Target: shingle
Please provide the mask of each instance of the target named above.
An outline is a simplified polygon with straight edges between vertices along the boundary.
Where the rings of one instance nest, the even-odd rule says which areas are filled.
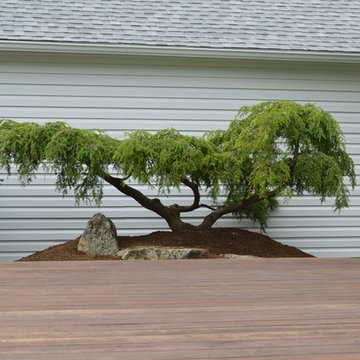
[[[79,0],[1,0],[0,5],[0,38],[4,40],[57,41],[87,43],[131,44],[203,47],[216,48],[261,49],[360,52],[360,1],[349,0],[175,0]]]

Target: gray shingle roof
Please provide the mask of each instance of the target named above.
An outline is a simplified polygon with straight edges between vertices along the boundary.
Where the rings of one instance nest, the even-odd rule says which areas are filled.
[[[159,0],[153,1],[145,0],[0,0],[0,40],[18,40],[113,44],[126,44],[220,48],[294,50],[360,52],[360,0]]]

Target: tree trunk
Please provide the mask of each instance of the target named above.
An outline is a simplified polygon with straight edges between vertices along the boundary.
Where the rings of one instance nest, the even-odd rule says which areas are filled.
[[[189,229],[189,230],[193,229],[197,229],[198,227],[194,225],[184,222],[183,222],[179,216],[174,215],[166,218],[164,218],[172,231],[176,231]]]
[[[116,178],[104,173],[101,177],[107,182],[112,185],[125,195],[129,196],[138,202],[141,206],[154,212],[160,216],[165,220],[172,231],[176,231],[188,229],[210,229],[218,219],[227,214],[235,212],[261,200],[262,199],[257,193],[248,198],[238,203],[222,206],[215,209],[205,217],[200,225],[196,226],[185,222],[181,220],[181,213],[184,212],[192,211],[202,206],[209,207],[204,205],[200,204],[200,196],[197,184],[193,183],[186,179],[181,181],[192,189],[194,193],[194,203],[189,206],[180,206],[176,204],[170,206],[166,206],[157,198],[149,198],[138,190],[125,184],[123,179]],[[267,193],[265,197],[269,199],[280,193],[282,189],[279,188]]]
[[[146,196],[139,191],[125,184],[123,180],[118,178],[113,177],[108,174],[102,174],[102,178],[107,182],[112,185],[125,195],[129,196],[138,202],[143,207],[152,211],[156,213],[164,219],[167,223],[172,231],[175,231],[187,229],[196,229],[196,226],[186,223],[182,221],[180,216],[182,208],[177,205],[171,206],[164,206],[158,198],[151,199]]]

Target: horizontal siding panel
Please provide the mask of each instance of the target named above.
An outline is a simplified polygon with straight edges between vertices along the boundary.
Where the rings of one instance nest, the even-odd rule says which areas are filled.
[[[284,206],[273,212],[273,216],[285,217],[289,217],[293,216],[295,217],[299,216],[303,217],[310,216],[329,216],[333,214],[335,216],[341,217],[354,216],[358,216],[360,213],[360,207],[351,206],[350,208],[344,208],[339,214],[333,211],[332,207],[328,206],[296,207]]]
[[[213,88],[220,88],[219,84],[224,83],[224,88],[231,89],[261,89],[265,90],[280,89],[292,91],[293,90],[322,90],[327,91],[330,89],[333,91],[360,91],[360,87],[358,81],[342,81],[302,79],[297,80],[264,78],[259,79],[255,78],[218,77],[180,76],[170,76],[118,75],[58,74],[41,74],[11,73],[3,73],[1,76],[0,84],[21,84],[58,85],[106,86],[122,86],[161,87],[192,88],[196,87]]]
[[[60,229],[53,229],[43,228],[41,229],[34,229],[30,231],[26,229],[0,230],[0,238],[3,240],[0,242],[6,241],[6,242],[10,241],[15,243],[18,241],[25,242],[35,242],[39,241],[44,242],[48,242],[53,241],[62,242],[74,239],[81,235],[82,231],[77,229],[68,229],[64,230],[64,228]]]
[[[95,117],[91,116],[84,117],[78,116],[69,116],[65,118],[61,118],[57,115],[46,114],[46,116],[41,117],[39,116],[35,117],[29,112],[22,117],[16,116],[9,116],[18,121],[35,121],[43,124],[44,123],[54,121],[65,121],[70,123],[74,126],[75,122],[83,125],[90,121],[89,126],[84,128],[101,128],[106,130],[108,128],[102,124],[110,123],[109,130],[118,123],[120,127],[115,129],[122,129],[122,124],[134,123],[135,128],[138,121],[144,121],[144,124],[150,124],[155,121],[172,123],[173,121],[188,122],[192,125],[199,121],[198,126],[202,126],[200,130],[205,129],[204,123],[218,123],[223,126],[226,122],[226,127],[236,114],[236,112],[229,118],[229,113],[209,111],[186,111],[178,110],[175,112],[159,110],[148,110],[148,113],[145,109],[138,111],[126,111],[123,109],[122,113],[118,113],[116,117],[112,117],[108,118],[104,116]],[[334,111],[332,112],[341,126],[346,125],[351,128],[359,124],[357,113],[343,113]],[[153,124],[155,131],[157,125]],[[98,121],[97,126],[95,121]],[[357,132],[355,127],[355,134]],[[131,128],[127,130],[133,130]]]
[[[35,213],[33,209],[23,208],[15,208],[0,209],[0,219],[32,219],[36,217],[50,219],[63,218],[61,219],[84,218],[89,218],[93,213],[101,211],[97,208],[86,208],[80,207],[78,208],[37,208]],[[339,214],[333,212],[332,208],[328,206],[296,207],[290,207],[284,206],[273,212],[274,216],[282,217],[299,216],[329,216],[333,214],[340,217],[357,216],[360,214],[360,207],[353,206],[350,208],[343,209]],[[148,217],[153,218],[154,216],[151,211],[136,206],[132,207],[125,207],[107,208],[103,210],[109,217],[114,218],[139,218],[139,219]],[[202,208],[190,213],[184,213],[183,217],[184,219],[193,218],[200,218],[206,215],[210,211]]]
[[[283,79],[300,80],[304,79],[315,80],[352,81],[360,80],[359,74],[347,66],[343,68],[341,74],[334,70],[334,66],[327,64],[313,64],[311,69],[306,65],[286,63],[278,64],[274,62],[257,62],[255,70],[253,62],[244,61],[235,63],[227,62],[225,67],[223,59],[217,62],[221,67],[216,66],[216,62],[202,59],[196,63],[192,60],[187,61],[172,59],[171,63],[157,59],[156,60],[148,59],[146,63],[134,57],[129,60],[116,58],[116,64],[107,62],[105,67],[103,63],[85,64],[82,58],[77,62],[73,59],[62,58],[58,53],[56,61],[44,62],[44,56],[39,57],[31,63],[29,61],[25,62],[18,58],[2,65],[0,70],[5,73],[34,74],[71,74],[76,75],[80,74],[85,75],[111,75],[122,76],[126,75],[149,76],[172,76],[191,77],[195,76],[210,77],[215,77],[273,79]]]
[[[71,97],[75,101],[79,98],[86,98],[90,99],[94,98],[120,99],[132,98],[158,98],[163,99],[174,98],[191,99],[195,98],[202,99],[211,99],[220,100],[239,99],[253,101],[280,100],[289,99],[289,91],[276,89],[271,89],[271,93],[266,98],[263,91],[256,89],[234,89],[212,88],[190,88],[168,87],[116,87],[102,86],[101,88],[92,86],[79,86],[75,85],[71,86],[59,85],[34,85],[30,84],[18,85],[6,85],[0,86],[0,95],[4,103],[7,97],[11,96],[15,102],[18,98],[36,98],[43,103],[49,100],[58,98]],[[300,101],[312,102],[316,101],[337,102],[341,101],[346,103],[359,101],[360,93],[360,89],[357,91],[334,91],[330,90],[326,91],[320,90],[295,90],[291,92],[291,98]]]
[[[345,218],[334,215],[333,216],[311,217],[286,217],[272,216],[269,218],[267,232],[271,232],[275,228],[280,228],[292,231],[297,231],[297,237],[302,233],[302,229],[306,229],[308,233],[315,228],[324,229],[330,232],[333,227],[351,229],[359,227],[358,216],[350,216]],[[56,230],[69,229],[82,231],[90,217],[97,211],[91,211],[88,215],[83,217],[70,218],[38,218],[34,219],[22,218],[15,218],[0,219],[0,230],[1,228],[0,238],[5,234],[10,235],[7,231],[44,229],[49,230]],[[137,218],[138,217],[131,218],[127,217],[123,218],[117,214],[113,216],[107,212],[107,208],[101,211],[111,218],[118,227],[118,231],[125,230],[137,230],[144,229],[145,233],[155,229],[169,230],[165,221],[155,215],[147,217]],[[239,221],[230,217],[225,217],[217,222],[216,226],[221,227],[225,226],[247,228],[259,228],[251,221],[246,219]],[[189,221],[199,223],[201,219],[186,218]],[[281,234],[282,239],[287,235]]]
[[[74,109],[70,111],[61,108],[57,109],[48,108],[46,109],[33,109],[29,112],[22,108],[0,108],[0,118],[12,118],[13,120],[22,119],[26,121],[38,121],[43,123],[51,121],[63,121],[67,122],[67,119],[81,119],[84,121],[102,119],[117,121],[120,123],[124,120],[127,121],[150,119],[170,121],[182,118],[193,122],[198,121],[217,121],[221,122],[224,121],[228,122],[234,118],[239,107],[234,111],[230,110],[224,111],[192,110],[177,109],[173,111],[161,109],[123,109],[119,110],[107,109],[92,109],[92,111],[86,111],[86,109]],[[358,123],[358,113],[351,113],[333,111],[332,113],[339,122],[354,123]],[[96,128],[103,128],[100,121]]]
[[[81,234],[85,227],[88,220],[95,212],[93,212],[84,218],[56,219],[43,218],[31,219],[0,219],[0,238],[3,237],[3,240],[10,239],[14,239],[11,234],[17,234],[20,230],[24,232],[20,240],[33,239],[33,232],[42,231],[47,231],[42,234],[46,237],[49,232],[59,231],[62,237],[63,229],[71,230],[73,234]],[[139,218],[121,218],[113,216],[106,211],[102,212],[111,219],[117,227],[118,235],[136,234],[134,235],[146,234],[152,231],[161,230],[170,231],[165,221],[159,217]],[[215,224],[219,227],[239,227],[239,221],[230,217],[222,219]],[[252,224],[248,219],[240,224],[250,228]],[[194,224],[199,223],[199,219],[188,218],[187,221]]]
[[[77,228],[63,230],[65,229],[53,229],[49,228],[35,229],[29,231],[26,229],[0,230],[0,236],[5,242],[10,241],[16,243],[17,241],[26,242],[46,241],[48,242],[53,241],[62,242],[74,239],[81,235],[84,229],[84,223]],[[279,240],[280,242],[294,246],[307,247],[307,248],[324,246],[338,244],[337,248],[342,244],[348,247],[358,243],[358,239],[355,237],[344,237],[323,239],[296,237],[298,238],[289,238],[283,237]],[[126,236],[130,235],[137,236],[139,235],[148,234],[149,230],[133,227],[128,229],[124,228],[118,229],[118,236]],[[221,221],[218,227],[232,226],[230,219],[227,221]],[[259,230],[250,226],[242,228],[258,232]],[[160,227],[159,229],[166,231],[170,231],[167,229]],[[120,225],[120,222],[114,222]],[[70,223],[74,226],[73,222]],[[269,233],[266,234],[270,236]]]
[[[130,119],[135,118],[170,119],[174,118],[178,119],[179,117],[196,119],[197,118],[213,120],[229,120],[233,119],[237,112],[233,110],[206,110],[172,109],[168,110],[164,109],[97,109],[75,108],[71,109],[59,108],[39,108],[5,107],[1,107],[0,112],[0,118],[11,118],[15,120],[19,117],[21,118],[30,116],[34,119],[41,118],[51,118],[66,121],[67,118],[101,119],[99,118],[116,119],[125,118]]]
[[[301,228],[301,236],[305,238],[322,239],[326,239],[342,237],[356,237],[360,232],[360,227],[345,227],[331,227],[330,229],[327,227],[323,227],[319,228],[315,227],[307,228],[305,227]],[[295,238],[299,236],[299,228],[271,228],[266,232],[271,236],[276,239],[281,239],[286,237],[288,239]],[[358,240],[358,244],[360,247],[360,237]]]
[[[23,197],[19,196],[13,197],[4,197],[1,201],[1,206],[12,208],[38,208],[42,207],[53,208],[73,207],[75,203],[74,197],[67,196],[67,197],[52,196],[42,197]],[[133,199],[125,196],[118,196],[116,197],[107,197],[103,198],[100,208],[103,209],[109,207],[125,207],[132,206],[135,204]],[[321,204],[320,200],[318,198],[310,196],[303,196],[305,197],[292,198],[289,202],[281,198],[279,199],[280,203],[288,207],[291,206],[317,206]],[[181,196],[173,195],[170,197],[160,196],[156,196],[161,200],[163,204],[168,205],[175,203],[179,205],[188,205],[192,203],[192,196],[189,194]],[[360,196],[356,197],[352,196],[350,206],[360,206]],[[81,202],[79,206],[84,207],[94,207],[94,203],[85,202]],[[329,199],[321,205],[328,206],[334,206],[334,199]],[[202,203],[209,205],[213,205],[210,199],[203,197]],[[220,197],[216,200],[220,203],[225,202],[225,197]]]
[[[263,79],[256,79],[246,78],[242,79],[230,78],[203,77],[192,77],[140,76],[123,76],[69,75],[47,74],[40,76],[28,74],[2,74],[0,81],[0,87],[10,84],[25,85],[39,85],[96,86],[100,88],[104,86],[123,87],[156,87],[193,88],[238,89],[261,89],[268,91],[279,88],[286,91],[312,90],[319,91],[346,91],[360,91],[358,82],[340,81],[291,80]],[[101,90],[98,94],[101,95]]]
[[[347,135],[352,134],[356,134],[357,136],[360,132],[360,122],[356,122],[358,123],[340,123],[341,130]]]
[[[331,232],[331,227],[354,227],[359,226],[359,219],[358,215],[353,216],[349,216],[343,217],[339,216],[337,212],[329,212],[329,214],[324,216],[306,216],[298,217],[286,216],[280,217],[273,214],[269,217],[268,224],[268,231],[274,227],[291,228],[296,228],[300,234],[302,228],[314,228],[318,227],[324,228]],[[243,219],[239,225],[248,227],[252,225],[252,223],[245,223]]]
[[[9,252],[28,252],[33,253],[33,252],[42,250],[52,246],[60,244],[62,242],[56,241],[35,241],[31,242],[11,241],[6,241],[4,242],[0,242],[0,253]]]
[[[346,146],[346,150],[348,154],[352,157],[352,156],[357,155],[360,153],[360,144],[347,144]],[[358,181],[357,182],[358,184]]]
[[[326,257],[330,258],[343,257],[352,257],[356,258],[360,257],[360,249],[358,248],[344,248],[340,247],[338,248],[332,248],[328,249],[324,248],[312,249],[302,249],[305,251],[317,257]]]
[[[2,252],[4,253],[0,253],[0,261],[14,261],[23,257],[27,256],[31,254],[31,252]]]
[[[229,120],[217,120],[210,121],[206,120],[202,121],[198,120],[185,120],[163,119],[157,119],[148,119],[144,120],[140,119],[89,119],[67,119],[66,122],[69,126],[84,129],[100,129],[109,131],[130,131],[139,130],[156,131],[171,127],[182,132],[189,132],[189,128],[193,133],[201,133],[199,135],[205,131],[212,130],[227,129],[229,124]],[[52,122],[50,119],[31,119],[17,118],[13,120],[20,122],[33,122],[35,121],[41,124]]]
[[[120,111],[124,109],[152,109],[175,110],[179,109],[186,110],[214,110],[231,111],[235,112],[241,107],[247,105],[254,105],[258,103],[258,100],[244,100],[208,99],[194,98],[190,99],[174,98],[111,98],[101,97],[95,98],[85,97],[49,97],[43,98],[30,96],[22,97],[0,96],[0,105],[5,114],[12,107],[20,108],[31,112],[52,110],[55,109],[61,109],[70,113],[75,110],[84,109],[88,111],[97,110],[116,110]],[[324,102],[318,101],[317,105],[329,111],[352,112],[360,112],[360,102]]]
[[[285,243],[288,245],[309,250],[313,248],[320,248],[324,247],[331,248],[352,248],[360,246],[360,239],[356,238],[346,237],[342,238],[338,238],[334,239],[328,238],[322,239],[324,238],[312,238],[292,239],[288,238],[284,241],[282,238],[280,242]]]
[[[345,136],[345,140],[347,144],[347,148],[348,147],[351,145],[358,145],[360,142],[360,133],[358,134],[344,134]]]
[[[356,216],[345,217],[331,216],[313,217],[280,217],[272,216],[269,218],[267,232],[271,232],[273,228],[293,229],[298,231],[298,238],[303,228],[309,231],[314,228],[318,228],[325,229],[329,231],[334,227],[338,228],[342,227],[350,229],[359,226],[358,217]],[[54,219],[48,218],[26,219],[0,219],[1,238],[4,230],[7,235],[6,231],[45,229],[50,230],[75,229],[81,231],[83,230],[88,220],[96,211],[83,218],[67,219]],[[147,232],[158,229],[169,230],[165,221],[154,215],[154,217],[130,218],[122,218],[118,216],[111,217],[114,222],[118,227],[118,231],[124,230],[143,229]],[[221,227],[227,226],[234,227],[258,229],[258,227],[249,220],[244,219],[240,222],[236,219],[229,217],[217,221],[216,226]],[[195,219],[189,218],[186,220],[199,223],[201,219]],[[101,211],[110,217],[105,208]],[[286,234],[280,236],[284,238]]]
[[[36,208],[36,217],[45,218],[60,218],[64,219],[83,218],[89,218],[89,215],[99,211],[99,208],[85,208],[80,207],[76,208]],[[149,217],[151,218],[156,217],[152,211],[135,206],[133,207],[125,207],[107,208],[106,213],[109,217],[116,218],[116,217],[127,218],[141,218]],[[35,213],[33,209],[19,208],[10,208],[6,209],[0,209],[0,219],[19,219],[34,218]],[[183,218],[196,217],[202,217],[210,211],[206,209],[199,209],[191,213],[184,213]]]

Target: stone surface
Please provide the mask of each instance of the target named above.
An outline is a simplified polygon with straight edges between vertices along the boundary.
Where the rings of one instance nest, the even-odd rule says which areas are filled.
[[[172,259],[177,259],[200,258],[205,257],[207,253],[208,253],[206,249],[192,248],[159,247],[152,246],[146,247],[142,247],[133,247],[122,250],[117,253],[117,256],[124,260],[149,260]]]
[[[115,256],[119,250],[117,243],[117,233],[116,228],[112,221],[104,215],[100,213],[97,213],[89,220],[85,229],[79,241],[78,246],[78,250],[85,253],[90,256],[109,255]]]
[[[255,258],[259,258],[256,256],[250,255],[246,255],[230,254],[222,254],[218,256],[221,257],[231,259],[242,259]]]

